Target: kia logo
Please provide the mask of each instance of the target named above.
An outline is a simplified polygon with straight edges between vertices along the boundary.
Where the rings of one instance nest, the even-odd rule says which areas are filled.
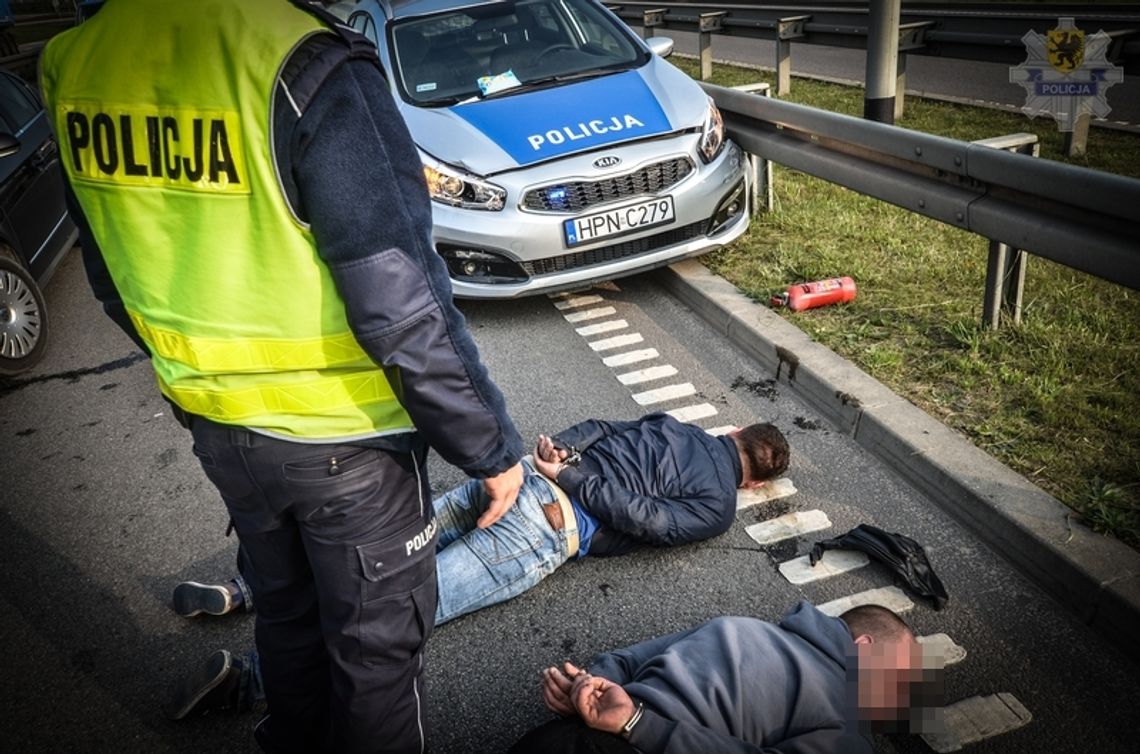
[[[621,158],[614,156],[610,156],[605,156],[598,159],[593,162],[594,167],[601,169],[613,167],[621,163]]]

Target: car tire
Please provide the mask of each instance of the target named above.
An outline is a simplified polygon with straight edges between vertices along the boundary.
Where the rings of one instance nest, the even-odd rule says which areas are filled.
[[[46,349],[49,329],[47,311],[42,293],[29,271],[19,263],[0,251],[0,375],[10,376],[26,371],[40,361]]]

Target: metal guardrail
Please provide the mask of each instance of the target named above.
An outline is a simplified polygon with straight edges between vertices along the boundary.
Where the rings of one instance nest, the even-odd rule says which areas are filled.
[[[702,83],[722,111],[729,134],[745,151],[990,239],[1136,290],[1140,288],[1140,180],[1013,153],[987,145],[959,141]]]

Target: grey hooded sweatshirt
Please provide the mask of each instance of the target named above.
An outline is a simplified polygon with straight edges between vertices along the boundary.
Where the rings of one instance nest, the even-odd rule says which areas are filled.
[[[807,602],[800,602],[777,625],[749,617],[720,617],[691,629],[599,656],[589,671],[620,684],[636,702],[644,702],[644,712],[629,741],[644,753],[711,754],[746,752],[790,752],[820,754],[868,754],[873,751],[870,739],[860,732],[849,711],[846,671],[848,653],[855,651],[851,635],[844,621],[824,615]]]

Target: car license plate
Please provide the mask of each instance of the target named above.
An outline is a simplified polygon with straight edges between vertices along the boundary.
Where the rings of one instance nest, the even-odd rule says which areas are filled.
[[[596,213],[564,221],[564,232],[567,246],[571,247],[633,232],[646,228],[673,222],[675,218],[673,198],[668,196],[655,199],[604,212]]]

